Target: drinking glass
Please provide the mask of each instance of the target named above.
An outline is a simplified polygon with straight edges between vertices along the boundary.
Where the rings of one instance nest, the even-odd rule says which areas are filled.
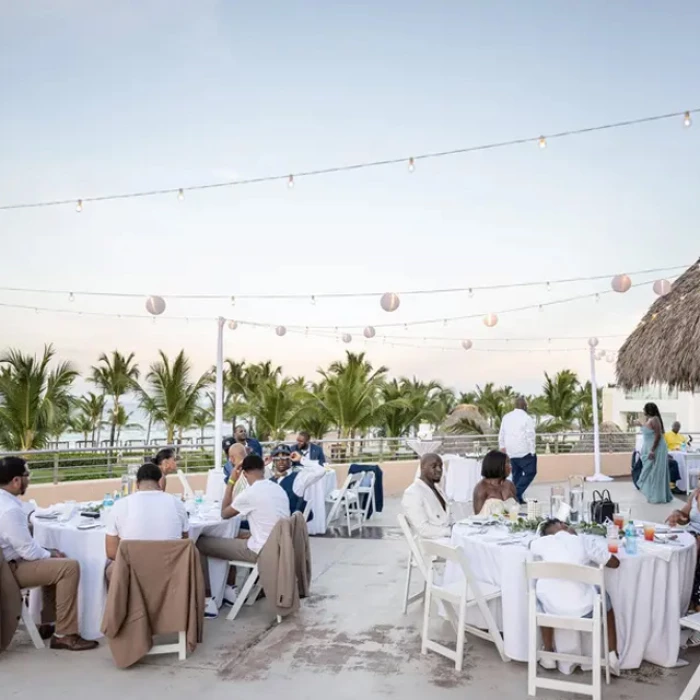
[[[584,476],[575,475],[569,477],[569,492],[570,520],[573,523],[583,522],[585,517],[584,498]]]
[[[556,518],[560,517],[559,513],[562,505],[565,500],[565,489],[561,486],[553,486],[550,490],[550,513],[551,517]]]
[[[619,550],[619,530],[616,524],[609,524],[607,527],[607,541],[608,551],[612,554],[617,554]]]
[[[652,523],[644,523],[644,537],[645,541],[653,542],[655,535],[655,525]]]
[[[623,513],[615,513],[613,516],[613,521],[615,525],[620,529],[618,530],[623,530],[625,525],[625,518]]]
[[[201,490],[196,490],[195,493],[195,501],[197,505],[201,505],[204,501],[204,492]]]

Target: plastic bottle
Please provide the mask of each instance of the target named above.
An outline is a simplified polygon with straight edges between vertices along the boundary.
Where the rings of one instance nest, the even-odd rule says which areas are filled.
[[[625,550],[628,555],[636,555],[638,550],[637,537],[636,529],[631,521],[627,525],[625,532]]]

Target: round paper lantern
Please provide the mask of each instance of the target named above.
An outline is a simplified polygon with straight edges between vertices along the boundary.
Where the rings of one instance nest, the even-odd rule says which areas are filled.
[[[287,331],[285,327],[283,326],[278,326],[275,330],[276,334],[280,337],[284,336],[285,335]]]
[[[400,300],[397,294],[393,293],[386,293],[382,295],[380,302],[382,309],[388,312],[393,312],[398,309],[400,304]]]
[[[146,302],[146,308],[149,313],[155,316],[160,315],[165,311],[166,307],[166,302],[162,297],[158,296],[149,296]]]
[[[483,323],[488,327],[494,327],[498,322],[498,316],[494,313],[490,313],[483,317]]]
[[[588,343],[591,348],[596,348],[599,343],[599,341],[597,337],[593,337],[589,338]]]
[[[628,291],[632,286],[632,282],[629,276],[625,274],[617,275],[611,279],[611,286],[614,291],[620,293],[624,293]]]
[[[235,320],[231,320],[228,322],[228,326],[230,330],[236,330],[238,326],[238,324]]]
[[[468,339],[464,339],[461,344],[464,350],[469,350],[472,348],[473,344],[471,340]]]
[[[602,360],[605,355],[605,351],[601,349],[596,351],[595,356],[596,360]]]
[[[345,343],[350,343],[352,340],[352,336],[348,333],[344,333],[342,336],[342,341]]]
[[[659,296],[664,296],[668,294],[671,290],[671,284],[667,279],[662,279],[654,282],[653,287],[653,291]]]
[[[606,361],[610,363],[614,362],[615,360],[615,353],[613,352],[607,352],[605,356]]]
[[[376,332],[374,328],[375,327],[369,326],[364,329],[363,334],[366,338],[370,339],[376,336]]]

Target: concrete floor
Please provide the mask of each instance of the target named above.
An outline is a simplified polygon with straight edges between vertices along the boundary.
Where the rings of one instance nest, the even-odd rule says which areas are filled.
[[[179,664],[174,657],[150,657],[128,671],[115,670],[106,644],[96,651],[72,655],[66,652],[35,651],[24,634],[19,632],[9,651],[0,657],[0,684],[3,700],[18,697],[48,697],[96,700],[152,698],[156,692],[170,700],[191,699],[195,694],[207,700],[292,697],[299,700],[340,700],[360,697],[441,698],[488,697],[492,694],[520,700],[527,697],[525,663],[502,663],[492,645],[469,637],[464,671],[458,674],[450,662],[434,654],[420,655],[420,606],[415,606],[407,617],[400,612],[407,549],[395,524],[400,502],[393,498],[362,539],[325,537],[312,540],[314,571],[313,593],[296,616],[276,626],[263,601],[243,610],[236,622],[228,623],[223,616],[205,624],[205,641],[187,661]],[[605,698],[624,700],[650,700],[662,697],[677,698],[700,659],[700,649],[687,652],[688,668],[664,669],[646,665],[603,688]],[[633,508],[633,517],[662,519],[668,506],[646,506],[628,482],[613,485],[613,496]],[[437,622],[437,634],[446,640],[454,639],[450,627]],[[533,496],[545,497],[549,486],[533,488]],[[561,698],[564,694],[541,691],[538,698]]]

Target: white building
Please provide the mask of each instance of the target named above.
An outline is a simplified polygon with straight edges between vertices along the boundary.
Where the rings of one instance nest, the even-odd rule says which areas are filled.
[[[613,422],[624,430],[634,429],[633,421],[641,417],[644,405],[649,402],[655,403],[658,407],[666,428],[670,429],[672,423],[677,420],[681,423],[683,432],[700,432],[700,395],[676,391],[656,386],[628,392],[616,387],[606,387],[603,391],[603,420]]]

